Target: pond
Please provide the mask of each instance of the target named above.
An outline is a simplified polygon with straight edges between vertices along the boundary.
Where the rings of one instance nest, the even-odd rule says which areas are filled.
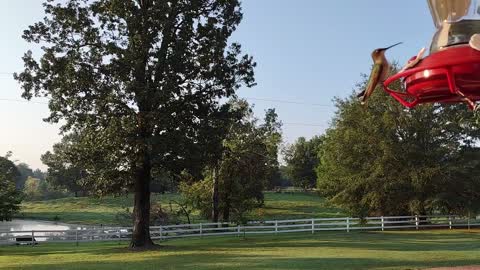
[[[11,231],[15,231],[48,230],[63,230],[76,229],[80,227],[80,226],[55,222],[45,221],[29,220],[25,220],[15,219],[9,222],[0,222],[0,232]]]
[[[12,237],[25,236],[32,235],[28,232],[17,232],[20,231],[35,231],[35,241],[45,241],[46,238],[40,236],[49,236],[62,235],[62,233],[58,231],[63,231],[80,229],[87,229],[83,226],[53,222],[48,221],[26,220],[15,219],[8,222],[0,222],[0,244],[5,244],[12,240]],[[57,231],[56,233],[52,233],[42,232],[43,231]],[[16,232],[14,233],[7,233],[9,232]]]

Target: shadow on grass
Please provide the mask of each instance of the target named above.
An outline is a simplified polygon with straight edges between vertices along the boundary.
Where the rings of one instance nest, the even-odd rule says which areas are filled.
[[[233,244],[233,242],[239,240],[226,240],[222,243],[217,243],[216,248],[225,247],[231,249],[241,249],[249,246],[248,239],[255,243],[255,248],[342,248],[372,250],[405,251],[465,251],[478,250],[480,253],[480,231],[453,233],[449,235],[447,231],[444,233],[412,232],[389,233],[375,232],[332,233],[322,232],[317,233],[308,238],[303,237],[306,235],[280,235],[269,240],[265,241],[257,236],[256,238],[249,238],[247,235],[247,242],[243,243],[241,242]]]
[[[126,243],[120,244],[110,243],[82,244],[78,247],[65,244],[51,244],[34,247],[18,247],[0,248],[0,256],[6,256],[9,269],[43,270],[48,269],[97,269],[101,270],[118,269],[268,269],[370,269],[381,268],[404,269],[419,269],[433,267],[444,267],[480,264],[480,257],[471,255],[480,252],[480,230],[475,233],[448,231],[438,232],[421,232],[364,233],[360,232],[344,233],[319,233],[312,236],[297,234],[277,236],[258,236],[245,239],[229,237],[178,240],[163,242],[164,249],[142,253],[132,252],[126,248]],[[9,256],[15,257],[14,261],[8,261]]]
[[[38,270],[70,269],[83,270],[91,269],[102,270],[128,270],[133,269],[137,270],[166,269],[223,269],[227,270],[244,269],[254,270],[267,269],[342,269],[373,269],[380,268],[403,269],[420,269],[434,267],[448,267],[478,264],[480,260],[461,260],[447,259],[439,261],[426,261],[400,260],[376,258],[357,258],[353,257],[337,258],[299,258],[267,257],[251,255],[241,255],[237,254],[227,255],[223,254],[219,255],[211,254],[207,255],[203,254],[189,254],[187,255],[161,255],[140,260],[124,261],[109,260],[100,262],[93,260],[86,260],[78,262],[61,262],[57,263],[53,262],[48,264],[35,264],[19,266],[11,269]]]

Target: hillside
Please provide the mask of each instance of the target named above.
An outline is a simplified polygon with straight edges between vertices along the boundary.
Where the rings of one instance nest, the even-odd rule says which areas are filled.
[[[30,202],[24,202],[18,218],[46,220],[54,220],[67,223],[95,225],[116,225],[115,215],[120,212],[132,207],[132,196],[122,196],[120,197],[114,197],[94,198],[90,197],[74,198],[67,198],[54,200]],[[252,212],[249,219],[256,220],[287,219],[294,218],[329,217],[342,216],[346,215],[340,210],[327,206],[324,199],[315,194],[299,193],[286,194],[276,193],[265,193],[265,206]],[[162,208],[170,209],[169,202],[178,200],[180,195],[174,194],[156,194],[152,196],[152,201],[162,204]],[[192,222],[199,222],[203,221],[196,212],[192,214]],[[174,202],[171,206],[175,207]]]

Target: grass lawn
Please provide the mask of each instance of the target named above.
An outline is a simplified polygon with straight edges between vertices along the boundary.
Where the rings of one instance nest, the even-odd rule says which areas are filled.
[[[128,207],[132,207],[133,200],[132,196],[123,196],[119,197],[89,198],[67,198],[55,200],[32,202],[23,202],[21,213],[18,217],[28,219],[54,220],[57,218],[62,222],[80,224],[91,224],[96,225],[101,224],[116,225],[115,214],[121,211]],[[346,216],[339,210],[334,208],[328,207],[323,199],[314,194],[299,193],[291,194],[265,193],[265,207],[252,212],[250,218],[254,220],[280,219],[322,217]],[[177,200],[179,195],[173,194],[157,194],[152,196],[152,201],[157,202],[168,208],[168,203],[172,200]],[[193,222],[201,222],[199,215],[193,214]]]
[[[125,247],[126,243],[97,243],[91,244],[81,243],[78,248],[73,244],[41,244],[35,247],[27,246],[0,247],[0,269],[48,270],[53,269],[79,269],[113,270],[132,269],[138,270],[147,269],[286,269],[422,269],[432,267],[449,266],[480,265],[480,230],[437,230],[431,231],[363,232],[342,233],[324,232],[313,235],[305,234],[296,234],[273,236],[251,236],[246,239],[231,237],[174,240],[162,243],[163,249],[146,252],[131,252]]]

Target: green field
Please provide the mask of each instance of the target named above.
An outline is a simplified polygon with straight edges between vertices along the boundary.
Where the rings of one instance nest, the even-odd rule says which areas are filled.
[[[132,196],[122,196],[120,197],[88,198],[67,198],[54,200],[23,203],[21,212],[18,217],[27,219],[56,220],[63,222],[79,224],[101,224],[116,225],[115,214],[127,208],[132,206]],[[300,218],[325,217],[346,216],[341,210],[329,207],[322,198],[315,194],[299,193],[292,194],[270,193],[266,193],[265,198],[265,206],[252,212],[249,219],[256,220]],[[178,195],[174,194],[167,194],[161,195],[157,194],[153,196],[152,201],[163,204],[161,205],[168,209],[170,200],[178,200]],[[198,215],[194,213],[192,222],[199,222],[203,221]]]
[[[459,230],[438,230],[432,231],[373,232],[332,233],[326,232],[313,235],[305,234],[296,234],[273,236],[253,236],[246,239],[231,237],[174,240],[162,243],[162,250],[143,252],[133,252],[128,250],[125,243],[108,243],[82,244],[78,247],[73,244],[41,244],[35,247],[28,246],[18,247],[0,247],[0,269],[20,269],[33,270],[68,269],[84,270],[91,269],[102,270],[133,269],[137,270],[148,269],[298,269],[423,269],[431,267],[446,266],[480,265],[480,230],[473,231]]]

